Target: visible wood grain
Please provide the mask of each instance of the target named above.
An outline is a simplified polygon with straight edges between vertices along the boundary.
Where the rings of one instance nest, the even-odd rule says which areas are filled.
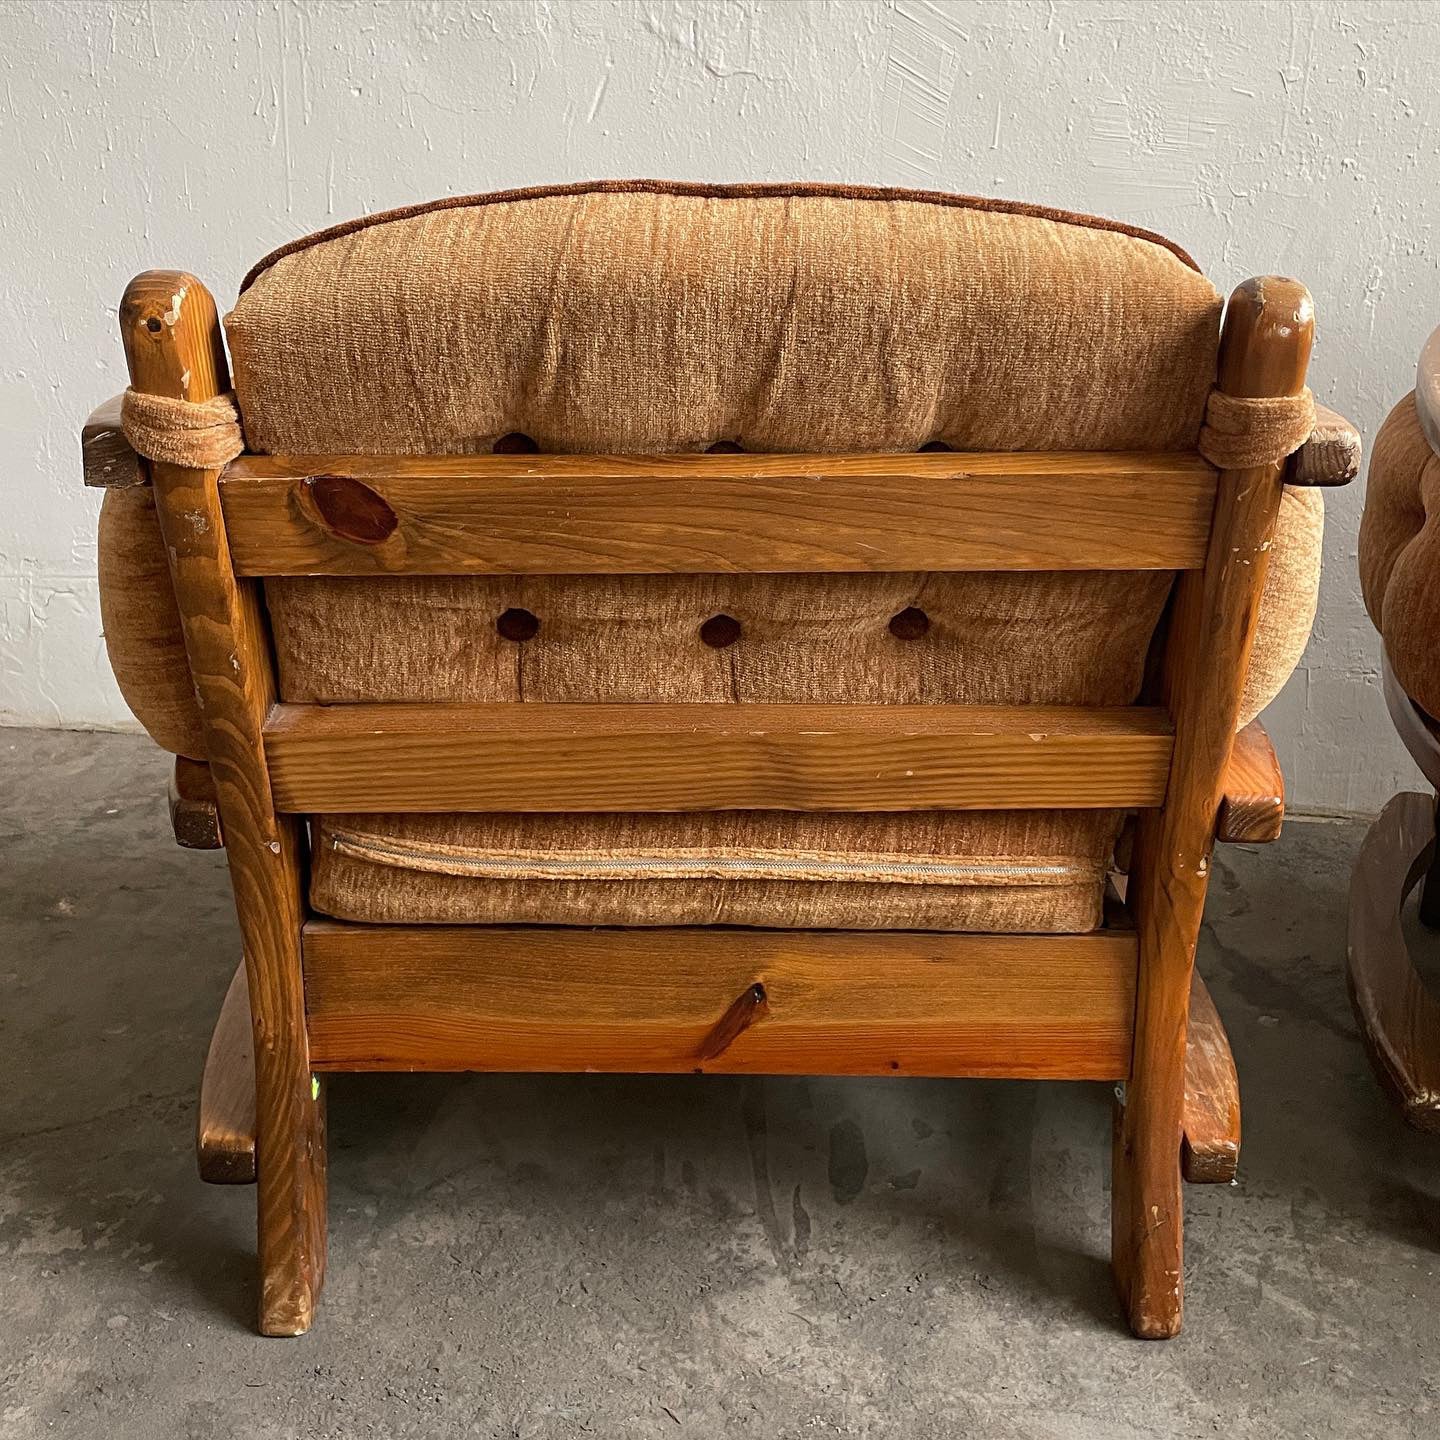
[[[151,467],[156,505],[200,707],[242,937],[252,1012],[256,1068],[257,1206],[260,1271],[260,1327],[265,1334],[298,1334],[308,1328],[323,1279],[325,1250],[325,1179],[323,1109],[308,1061],[300,960],[301,840],[298,822],[275,813],[265,762],[261,729],[275,694],[262,608],[254,582],[237,581],[230,562],[218,492],[218,473],[156,463]],[[214,300],[195,277],[180,272],[152,270],[131,281],[121,305],[121,326],[133,387],[142,392],[201,402],[227,388],[224,352]]]
[[[1375,1072],[1408,1123],[1420,1130],[1440,1131],[1440,1006],[1411,961],[1400,914],[1406,898],[1433,863],[1436,849],[1436,813],[1434,797],[1412,792],[1394,796],[1365,837],[1352,874],[1349,915],[1348,976],[1352,1005]]]
[[[1138,926],[1140,961],[1133,1066],[1117,1121],[1112,1198],[1112,1250],[1117,1283],[1135,1334],[1160,1339],[1179,1332],[1183,1308],[1183,1216],[1180,1176],[1186,1030],[1193,960],[1204,903],[1222,778],[1229,758],[1283,484],[1283,465],[1221,472],[1209,550],[1203,571],[1184,573],[1176,584],[1162,669],[1161,691],[1176,725],[1170,783],[1164,807],[1140,815],[1128,898]],[[1303,285],[1278,277],[1264,277],[1238,286],[1226,308],[1217,385],[1231,395],[1260,397],[1301,392],[1313,337],[1313,306]]]
[[[168,799],[169,815],[176,842],[183,847],[194,849],[215,849],[223,847],[215,790],[208,763],[176,756],[169,786]]]
[[[809,705],[799,704],[559,705],[557,704],[276,706],[264,730],[276,806],[291,812],[662,811],[747,808],[856,811],[955,808],[1156,806],[1164,796],[1171,741],[1169,719],[1159,710],[1120,708]]]
[[[202,1079],[196,1137],[197,1160],[201,1180],[216,1184],[251,1184],[256,1180],[256,1092],[252,1026],[245,966],[242,960],[230,983],[211,1039]]]
[[[676,455],[666,456],[492,455],[457,457],[241,456],[223,472],[221,491],[236,573],[258,575],[480,574],[1128,569],[1195,568],[1203,559],[1215,487],[1215,471],[1195,454],[927,454],[850,456]]]
[[[147,464],[133,449],[124,435],[121,420],[122,396],[116,395],[98,405],[82,426],[81,441],[84,484],[89,487],[110,488],[131,488],[148,485],[150,480]]]
[[[1190,1183],[1229,1183],[1236,1177],[1241,1139],[1241,1114],[1238,1076],[1225,1029],[1203,978],[1196,969],[1192,974],[1185,1058],[1182,1165],[1183,1178]]]
[[[1236,733],[1224,774],[1216,828],[1216,839],[1226,842],[1259,843],[1274,841],[1281,835],[1284,816],[1284,780],[1274,749],[1263,726],[1256,719]]]
[[[1417,366],[1415,396],[1416,411],[1422,430],[1435,453],[1440,456],[1440,327],[1428,337],[1422,349]]]
[[[317,1069],[673,1072],[956,1075],[1115,1079],[1128,1067],[1136,950],[1134,934],[1030,936],[697,929],[598,930],[528,927],[365,926],[313,920],[304,929],[305,974],[313,1059]],[[735,1024],[735,999],[749,994],[748,1024]]]
[[[768,996],[764,984],[757,981],[746,988],[729,1007],[696,1048],[696,1058],[703,1063],[718,1060],[751,1025],[768,1015]]]
[[[1315,425],[1309,438],[1289,459],[1285,480],[1289,485],[1327,488],[1347,485],[1360,474],[1362,455],[1361,438],[1357,429],[1346,419],[1327,407],[1317,405]]]

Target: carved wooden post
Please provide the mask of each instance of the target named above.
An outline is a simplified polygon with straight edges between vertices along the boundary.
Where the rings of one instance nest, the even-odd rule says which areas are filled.
[[[151,467],[156,502],[200,709],[242,935],[255,1042],[258,1243],[261,1274],[260,1329],[268,1335],[294,1335],[309,1328],[325,1264],[325,1167],[323,1105],[308,1059],[300,953],[302,851],[299,824],[274,810],[260,729],[275,696],[272,668],[257,582],[237,580],[231,565],[218,489],[218,472],[154,463]],[[229,387],[222,340],[214,299],[193,275],[151,270],[128,285],[119,314],[132,385],[136,391],[194,402],[208,400]]]
[[[1176,726],[1169,784],[1164,807],[1141,813],[1129,892],[1141,945],[1132,1069],[1117,1119],[1113,1169],[1112,1250],[1117,1282],[1134,1332],[1144,1338],[1164,1338],[1179,1332],[1183,1306],[1183,1226],[1180,1167],[1186,1030],[1193,961],[1203,910],[1220,788],[1231,748],[1283,483],[1284,465],[1279,461],[1247,469],[1221,471],[1209,549],[1203,570],[1185,572],[1177,583],[1163,675],[1163,696]],[[1313,309],[1307,289],[1291,279],[1265,277],[1244,282],[1232,295],[1224,318],[1217,387],[1230,395],[1255,398],[1296,395],[1303,389],[1313,334]]]

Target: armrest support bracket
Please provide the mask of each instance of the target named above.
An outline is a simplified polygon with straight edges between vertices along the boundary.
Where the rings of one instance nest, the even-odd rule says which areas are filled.
[[[1253,721],[1236,734],[1225,776],[1217,815],[1216,840],[1230,842],[1258,843],[1271,841],[1279,837],[1284,819],[1284,780],[1272,745],[1260,721]]]
[[[81,436],[83,474],[85,486],[105,489],[142,487],[151,484],[147,462],[130,446],[123,432],[121,418],[122,395],[115,395],[96,407],[82,427]]]

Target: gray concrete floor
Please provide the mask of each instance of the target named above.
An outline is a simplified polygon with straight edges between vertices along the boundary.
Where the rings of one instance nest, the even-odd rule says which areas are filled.
[[[25,1436],[754,1436],[1053,1437],[1433,1435],[1440,1368],[1440,1141],[1406,1132],[1370,1081],[1343,985],[1345,891],[1360,825],[1293,822],[1281,844],[1219,854],[1201,963],[1230,1029],[1244,1084],[1246,1138],[1239,1186],[1188,1190],[1188,1325],[1181,1339],[1157,1346],[1128,1339],[1112,1299],[1106,1258],[1108,1093],[1101,1086],[901,1080],[543,1077],[342,1077],[331,1086],[331,1273],[316,1330],[295,1342],[253,1336],[253,1191],[203,1187],[194,1175],[191,1136],[198,1073],[213,1016],[239,952],[221,856],[177,851],[164,815],[165,760],[141,738],[0,730],[0,1435]]]

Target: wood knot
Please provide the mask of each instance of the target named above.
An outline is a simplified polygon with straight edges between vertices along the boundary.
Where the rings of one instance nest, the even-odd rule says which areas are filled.
[[[301,482],[303,496],[322,524],[338,538],[358,544],[377,545],[390,538],[399,524],[396,514],[384,497],[369,486],[351,476],[329,474],[308,476]]]
[[[724,1053],[745,1030],[768,1013],[768,998],[764,983],[757,981],[748,987],[732,1002],[720,1019],[707,1034],[697,1050],[698,1058],[703,1061],[714,1060]]]

